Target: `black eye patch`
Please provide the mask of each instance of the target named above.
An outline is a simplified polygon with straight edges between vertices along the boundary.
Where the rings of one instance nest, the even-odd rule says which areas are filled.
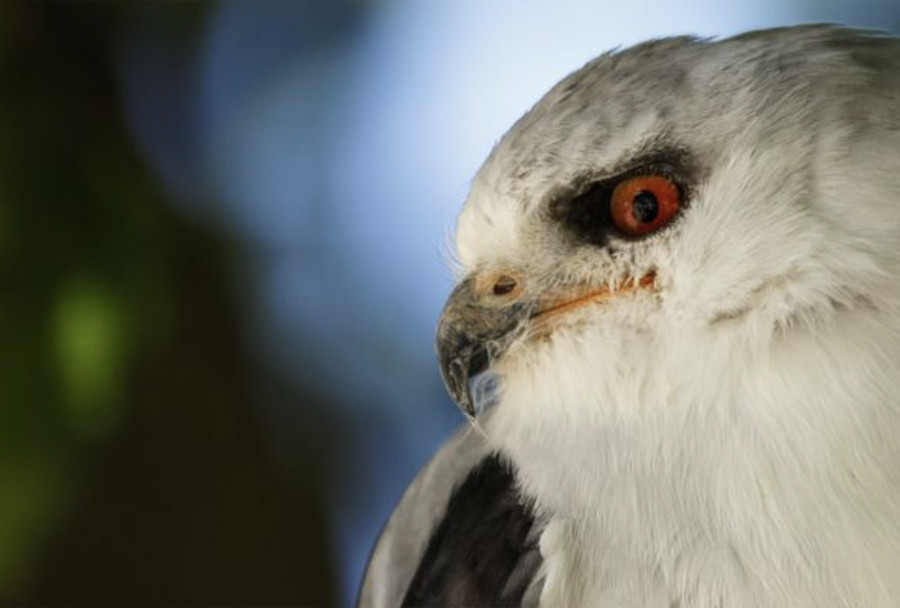
[[[562,211],[560,219],[567,230],[579,241],[602,247],[607,244],[612,227],[610,205],[611,185],[606,180],[592,184],[585,192],[567,201],[564,205],[560,205]]]
[[[636,176],[651,175],[663,176],[676,184],[685,204],[689,193],[691,178],[695,172],[686,154],[678,148],[644,156],[620,170],[613,172],[607,177],[579,180],[582,185],[571,189],[572,194],[557,197],[550,205],[550,215],[575,242],[600,247],[608,246],[611,237],[627,241],[639,240],[641,236],[628,235],[617,229],[612,215],[611,202],[613,193],[618,185]],[[644,213],[647,209],[635,207],[635,212]],[[644,201],[636,199],[636,204]]]

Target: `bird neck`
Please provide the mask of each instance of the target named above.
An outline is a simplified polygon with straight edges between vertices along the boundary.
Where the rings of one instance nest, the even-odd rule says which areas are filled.
[[[701,606],[747,606],[896,605],[900,600],[900,448],[900,411],[893,396],[900,394],[900,364],[889,355],[900,351],[898,326],[865,314],[830,327],[783,336],[765,349],[723,352],[719,338],[690,341],[695,346],[621,344],[617,356],[649,366],[653,374],[615,372],[615,377],[603,379],[566,367],[562,382],[558,372],[531,361],[526,372],[513,369],[503,399],[486,424],[489,437],[517,465],[522,492],[533,499],[551,523],[541,545],[548,564],[548,597],[557,605],[629,605],[630,598],[651,606],[660,598]],[[576,362],[585,352],[562,358]]]

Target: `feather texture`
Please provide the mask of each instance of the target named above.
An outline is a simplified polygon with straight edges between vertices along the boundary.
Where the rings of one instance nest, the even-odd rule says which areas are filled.
[[[545,562],[541,606],[688,607],[900,607],[900,190],[900,41],[878,33],[821,25],[753,32],[721,41],[680,38],[659,40],[599,57],[558,84],[502,138],[480,170],[457,224],[457,253],[464,277],[514,275],[523,301],[534,301],[583,286],[612,286],[653,273],[654,285],[574,308],[537,331],[524,331],[489,363],[501,382],[496,404],[478,417],[489,447],[513,462],[519,486],[547,524],[539,543]],[[634,171],[653,172],[661,161],[684,182],[685,201],[675,222],[644,239],[605,236],[602,245],[579,241],[552,212],[594,183]]]

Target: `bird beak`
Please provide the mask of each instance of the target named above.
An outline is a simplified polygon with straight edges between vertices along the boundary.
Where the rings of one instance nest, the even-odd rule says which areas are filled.
[[[471,418],[476,414],[476,404],[470,389],[470,381],[483,372],[506,352],[514,340],[523,334],[530,325],[531,335],[543,335],[551,331],[555,319],[577,308],[641,289],[655,289],[656,271],[651,271],[638,278],[626,278],[611,287],[574,286],[570,289],[546,294],[530,299],[500,297],[495,301],[489,296],[479,296],[475,288],[475,280],[470,277],[459,284],[450,295],[438,323],[436,335],[436,348],[443,380],[450,394],[463,412]]]
[[[462,411],[469,417],[474,417],[476,409],[469,385],[472,378],[487,370],[491,362],[503,355],[530,315],[530,307],[524,303],[490,304],[482,302],[475,293],[473,279],[469,278],[458,285],[450,295],[439,320],[436,333],[436,349],[442,376],[448,391]]]

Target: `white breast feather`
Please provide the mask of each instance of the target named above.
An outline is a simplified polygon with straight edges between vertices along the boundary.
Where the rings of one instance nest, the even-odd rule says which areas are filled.
[[[518,343],[494,367],[504,380],[501,399],[480,422],[493,444],[516,462],[523,490],[551,520],[540,544],[548,567],[541,605],[577,607],[875,607],[900,605],[900,164],[900,106],[869,112],[870,124],[843,124],[846,103],[832,111],[814,98],[786,97],[784,114],[751,112],[736,101],[709,115],[702,135],[692,122],[679,141],[716,142],[712,167],[677,227],[622,256],[599,261],[592,276],[657,268],[657,290],[637,292],[579,310],[549,336]],[[502,142],[477,181],[459,225],[459,250],[468,270],[523,263],[537,275],[554,267],[575,276],[535,227],[545,219],[538,211],[549,183],[583,171],[592,150],[606,164],[629,153],[662,123],[664,112],[633,115],[623,137],[559,144],[524,172],[523,134],[508,151]],[[712,65],[697,60],[697,73],[715,73]],[[668,115],[672,131],[689,121]],[[729,100],[760,93],[728,91]],[[828,54],[821,65],[840,64]]]

